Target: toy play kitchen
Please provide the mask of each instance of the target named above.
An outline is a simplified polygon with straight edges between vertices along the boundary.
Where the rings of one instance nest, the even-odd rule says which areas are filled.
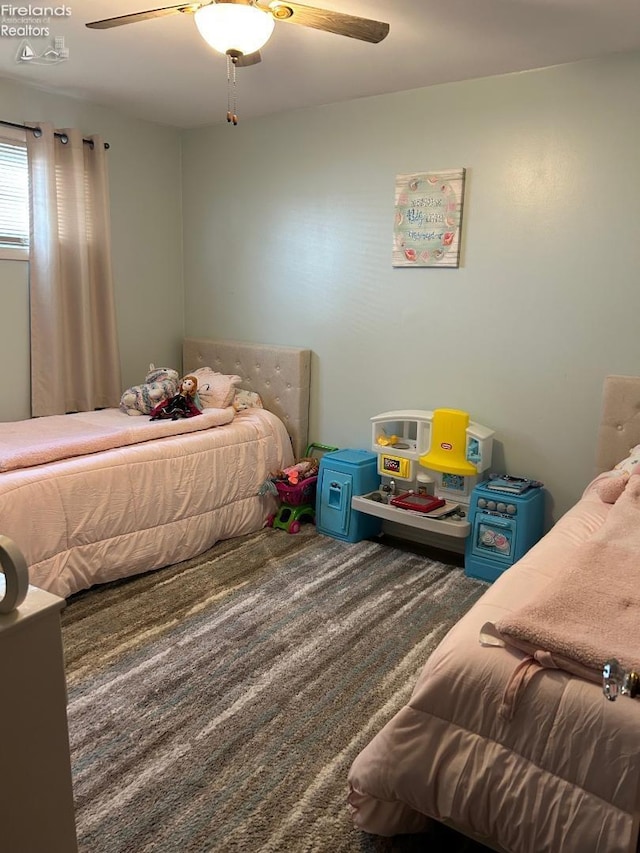
[[[382,531],[397,536],[411,538],[451,550],[463,552],[471,527],[468,517],[472,493],[491,463],[494,431],[469,419],[469,413],[454,409],[388,411],[371,418],[372,429],[371,452],[376,455],[380,486],[374,490],[350,498],[353,510],[382,519]]]

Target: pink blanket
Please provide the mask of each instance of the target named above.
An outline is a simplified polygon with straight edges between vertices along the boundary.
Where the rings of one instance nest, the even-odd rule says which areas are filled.
[[[22,421],[0,423],[0,472],[25,468],[73,457],[180,434],[207,429],[232,422],[235,414],[233,407],[223,409],[206,409],[197,417],[175,420],[151,421],[146,417],[133,418],[117,409],[37,418]]]
[[[491,645],[491,637],[528,653],[541,665],[561,669],[596,682],[601,681],[603,664],[610,658],[616,657],[624,667],[639,670],[640,661],[640,475],[632,475],[626,487],[610,511],[602,527],[576,549],[565,564],[557,566],[557,575],[533,598],[523,606],[493,623],[486,623],[481,632],[481,640]]]

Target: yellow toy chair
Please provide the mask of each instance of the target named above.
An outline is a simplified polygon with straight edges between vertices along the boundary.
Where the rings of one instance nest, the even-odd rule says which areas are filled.
[[[475,476],[478,472],[476,466],[466,460],[467,437],[466,432],[470,419],[469,413],[453,409],[436,409],[433,413],[431,432],[430,450],[418,458],[421,466],[440,472],[464,476]]]

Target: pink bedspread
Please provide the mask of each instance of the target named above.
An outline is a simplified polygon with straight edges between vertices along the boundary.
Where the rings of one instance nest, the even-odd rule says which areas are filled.
[[[349,772],[349,804],[355,825],[366,832],[386,836],[424,830],[431,817],[448,824],[494,849],[513,853],[631,853],[636,851],[640,805],[640,708],[637,702],[624,697],[613,703],[606,700],[599,685],[558,670],[540,669],[523,690],[512,718],[508,719],[498,713],[514,669],[527,654],[511,647],[483,646],[479,641],[481,626],[507,617],[552,584],[559,568],[602,526],[612,507],[587,494],[540,542],[498,580],[450,632],[427,661],[408,703],[379,731],[370,731],[371,740],[356,758]]]
[[[0,472],[39,465],[54,461],[97,452],[169,436],[207,429],[231,422],[236,414],[232,406],[224,409],[207,409],[197,417],[176,420],[152,421],[147,417],[131,417],[118,409],[36,418],[15,422],[0,423]]]
[[[248,409],[221,426],[206,429],[216,417],[203,415],[177,423],[192,430],[176,435],[167,434],[176,426],[173,422],[148,422],[119,413],[95,413],[107,422],[123,419],[135,433],[149,435],[148,427],[162,438],[142,441],[0,473],[0,531],[19,546],[28,564],[31,583],[63,597],[96,584],[119,579],[187,559],[213,546],[217,541],[259,530],[278,505],[272,496],[259,494],[260,485],[273,473],[294,462],[290,439],[282,421],[266,409]]]

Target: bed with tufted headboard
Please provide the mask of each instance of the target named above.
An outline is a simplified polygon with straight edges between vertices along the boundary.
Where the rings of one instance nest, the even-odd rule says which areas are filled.
[[[311,350],[275,345],[269,345],[198,338],[185,338],[183,345],[183,359],[184,373],[203,366],[211,366],[215,371],[225,374],[238,374],[241,378],[240,388],[258,393],[266,408],[278,416],[283,422],[291,438],[295,457],[302,457],[309,443],[308,439]]]
[[[640,671],[638,616],[640,604],[640,449],[640,377],[606,376],[596,453],[597,475],[569,511],[522,559],[506,570],[444,638],[426,662],[408,703],[382,728],[356,758],[350,770],[348,803],[355,825],[366,832],[386,836],[425,831],[430,820],[442,821],[493,850],[509,853],[636,853],[640,815],[640,700],[622,696],[612,703],[603,694],[602,669],[606,659],[617,658],[625,668]]]
[[[598,432],[596,462],[596,474],[612,470],[618,462],[626,457],[632,448],[640,444],[640,378],[626,375],[609,375],[604,380],[602,399],[602,414]]]
[[[260,493],[264,481],[303,454],[308,442],[310,350],[292,347],[189,338],[183,341],[183,375],[209,368],[221,375],[220,385],[232,393],[219,402],[207,403],[201,415],[179,420],[151,421],[148,416],[134,417],[115,409],[0,424],[0,533],[14,542],[26,558],[30,583],[64,597],[89,587],[185,560],[211,548],[217,541],[259,530],[277,507],[274,496]],[[262,404],[236,411],[233,405],[238,375],[243,389],[258,393]]]

